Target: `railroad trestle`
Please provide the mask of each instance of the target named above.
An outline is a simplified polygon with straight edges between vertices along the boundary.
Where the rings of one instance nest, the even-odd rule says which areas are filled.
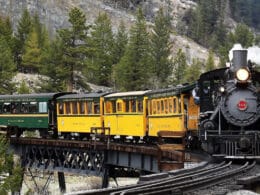
[[[32,138],[11,138],[10,143],[15,153],[19,155],[21,159],[21,167],[28,169],[32,169],[53,172],[57,171],[60,175],[67,172],[70,173],[89,175],[93,175],[103,177],[103,187],[107,187],[109,177],[116,177],[111,174],[115,173],[114,169],[123,168],[127,168],[130,170],[137,170],[143,173],[155,173],[163,170],[169,168],[169,162],[173,162],[171,168],[175,167],[178,168],[183,162],[183,151],[175,151],[175,154],[167,152],[161,151],[160,147],[156,146],[151,146],[127,144],[121,144],[117,143],[92,140],[90,141],[64,140],[52,140]],[[62,176],[63,179],[59,181],[61,190],[66,189],[64,176]]]

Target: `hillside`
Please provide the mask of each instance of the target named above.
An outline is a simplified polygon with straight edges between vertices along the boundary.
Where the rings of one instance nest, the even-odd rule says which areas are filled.
[[[148,29],[153,30],[155,16],[161,6],[166,13],[172,17],[171,40],[172,46],[170,58],[174,59],[177,52],[180,48],[185,54],[185,59],[190,66],[194,59],[198,60],[203,63],[201,71],[205,70],[205,62],[209,55],[209,48],[214,50],[220,57],[214,56],[215,64],[219,64],[221,58],[222,66],[225,62],[223,60],[228,50],[223,50],[222,46],[229,47],[225,44],[227,35],[226,33],[224,39],[223,33],[227,32],[231,32],[236,27],[237,23],[246,20],[249,25],[252,17],[256,15],[255,11],[250,15],[245,16],[243,12],[239,12],[239,8],[248,8],[249,4],[241,4],[240,0],[232,1],[229,0],[221,1],[214,0],[210,3],[205,0],[141,0],[98,0],[94,1],[86,0],[71,0],[67,1],[63,0],[39,0],[35,1],[31,0],[8,0],[6,1],[0,0],[0,15],[10,17],[12,26],[15,32],[22,14],[26,8],[31,15],[35,15],[39,16],[40,21],[47,29],[51,37],[54,38],[57,30],[70,27],[69,16],[69,11],[74,7],[80,8],[86,16],[87,24],[92,24],[100,12],[106,12],[111,19],[112,25],[112,30],[116,32],[121,21],[126,25],[127,31],[136,21],[136,9],[141,6],[147,23]],[[33,79],[27,75],[18,75],[14,79],[19,82],[19,78],[26,81],[29,86]],[[257,19],[252,24],[257,30]],[[207,8],[213,3],[210,9]],[[221,28],[222,23],[225,28]],[[220,53],[221,50],[225,52]],[[201,12],[196,10],[202,10]],[[217,16],[215,16],[215,11]]]
[[[197,6],[195,2],[188,0],[173,0],[175,1],[161,0],[135,1],[133,0],[124,1],[116,0],[68,0],[70,1],[62,0],[55,0],[57,1],[49,0],[0,0],[0,15],[8,15],[11,19],[14,30],[18,22],[24,9],[28,9],[31,14],[38,14],[42,23],[46,25],[51,35],[54,36],[57,29],[69,27],[68,16],[69,10],[73,7],[78,7],[83,10],[89,23],[93,23],[99,12],[107,12],[111,18],[113,29],[115,31],[120,23],[121,19],[126,24],[128,29],[129,29],[135,20],[134,14],[137,7],[142,5],[148,24],[152,25],[155,14],[160,7],[170,10],[171,14],[173,18],[172,23],[175,29],[179,20],[189,8]],[[192,58],[197,58],[203,61],[207,58],[208,54],[207,49],[194,42],[186,37],[182,37],[173,32],[171,37],[175,46],[172,51],[174,56],[180,47],[186,54],[188,63],[192,63]],[[217,57],[215,62],[218,62]]]

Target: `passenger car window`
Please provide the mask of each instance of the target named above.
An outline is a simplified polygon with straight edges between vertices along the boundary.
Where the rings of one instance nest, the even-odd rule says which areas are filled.
[[[87,102],[88,114],[92,114],[93,113],[92,110],[92,102]]]
[[[118,102],[117,105],[117,110],[118,112],[122,112],[122,102]]]
[[[20,108],[20,104],[17,102],[12,102],[11,105],[11,113],[15,113],[13,114],[18,113],[19,113]]]
[[[95,102],[94,105],[94,114],[100,114],[100,104],[97,102]]]
[[[39,113],[47,113],[47,102],[39,102]],[[62,108],[63,108],[63,107],[62,106]]]
[[[3,106],[3,113],[10,113],[10,109],[11,107],[10,103],[4,103]]]
[[[63,103],[59,103],[58,106],[59,114],[64,114],[64,108]]]
[[[28,107],[29,103],[27,102],[23,102],[22,101],[21,106],[20,112],[23,113],[28,113],[29,109],[28,111],[29,105]]]
[[[0,107],[0,113],[3,113],[3,104],[1,102]]]
[[[85,103],[86,102],[82,101],[80,103],[80,114],[85,114]]]
[[[71,111],[70,102],[65,102],[66,115],[67,114],[71,114]]]
[[[173,113],[173,101],[171,97],[169,100],[169,113]]]
[[[135,100],[131,100],[131,106],[132,112],[136,112],[136,101]]]
[[[37,102],[30,102],[29,105],[29,113],[37,113],[37,109],[38,111],[37,107],[37,105],[38,107]]]
[[[129,100],[125,100],[125,112],[129,112],[130,111],[129,108],[130,110],[129,105]]]
[[[177,99],[175,97],[173,100],[173,112],[176,113],[177,111]]]
[[[138,100],[138,112],[143,112],[143,104],[142,100]]]
[[[152,102],[153,112],[153,114],[157,114],[156,103],[156,101],[154,99]]]
[[[72,110],[73,114],[78,114],[78,109],[77,102],[72,102]]]

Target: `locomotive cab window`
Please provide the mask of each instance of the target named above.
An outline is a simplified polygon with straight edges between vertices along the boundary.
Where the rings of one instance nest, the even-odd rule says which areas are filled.
[[[209,95],[210,95],[210,81],[204,81],[203,84],[203,90],[202,88],[203,95],[206,95],[204,96]]]

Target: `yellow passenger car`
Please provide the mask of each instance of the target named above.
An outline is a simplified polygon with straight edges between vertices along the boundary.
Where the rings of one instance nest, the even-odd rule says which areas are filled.
[[[105,127],[110,127],[110,135],[122,138],[129,137],[138,138],[146,136],[147,128],[146,121],[147,111],[146,106],[147,108],[147,98],[145,94],[150,91],[133,91],[131,92],[123,92],[110,94],[105,96],[104,98],[105,110],[104,115]]]
[[[90,132],[92,127],[103,127],[103,96],[108,93],[89,93],[85,94],[73,94],[65,95],[61,97],[57,98],[57,119],[58,133],[66,137],[76,136],[79,137],[89,137]]]
[[[188,85],[190,86],[185,86],[173,88],[157,90],[154,90],[147,94],[148,110],[148,118],[149,130],[148,135],[155,138],[159,136],[166,138],[174,138],[175,142],[179,138],[181,143],[184,137],[188,137],[189,135],[193,135],[197,133],[198,124],[197,123],[199,107],[194,103],[191,91],[194,89],[194,85]]]

